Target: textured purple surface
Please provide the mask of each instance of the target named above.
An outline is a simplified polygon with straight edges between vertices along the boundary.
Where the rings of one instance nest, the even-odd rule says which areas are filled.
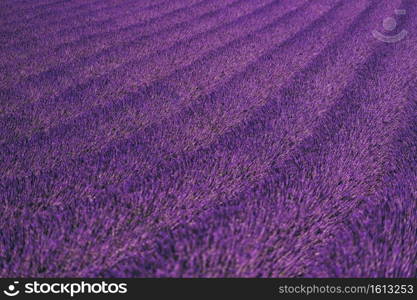
[[[413,0],[127,0],[36,0],[1,0],[0,9],[0,276],[75,277],[255,277],[417,277],[417,2]],[[395,43],[384,43],[373,36],[374,29],[390,37],[406,29],[409,35]],[[391,16],[397,20],[397,26],[392,33],[383,28],[383,20]],[[395,15],[395,9],[405,9],[405,15]]]

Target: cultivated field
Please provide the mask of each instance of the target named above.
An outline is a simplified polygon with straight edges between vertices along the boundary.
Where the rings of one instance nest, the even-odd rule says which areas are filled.
[[[0,0],[0,277],[163,277],[417,277],[417,0],[71,0]]]

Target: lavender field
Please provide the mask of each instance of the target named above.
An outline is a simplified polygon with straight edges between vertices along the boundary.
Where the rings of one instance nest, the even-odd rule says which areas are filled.
[[[0,0],[0,277],[417,277],[417,0]]]

